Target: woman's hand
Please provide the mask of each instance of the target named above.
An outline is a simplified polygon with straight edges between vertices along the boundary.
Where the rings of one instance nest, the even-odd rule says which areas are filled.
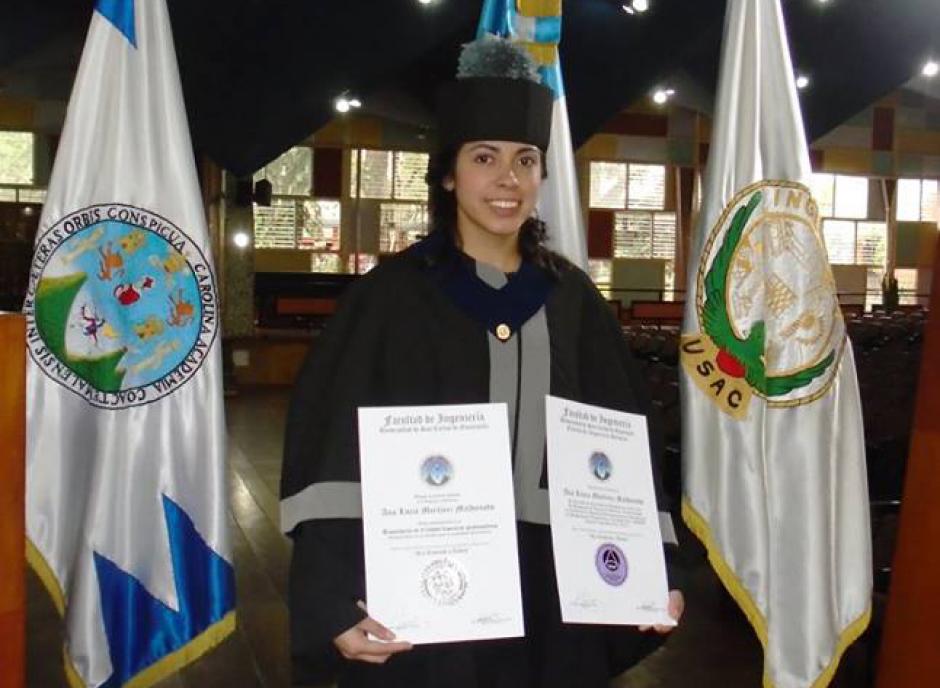
[[[670,590],[667,608],[668,615],[678,623],[684,611],[684,597],[681,591],[677,590]],[[637,628],[641,631],[647,631],[651,629],[660,634],[666,634],[672,631],[676,627],[665,625],[644,625]]]
[[[367,616],[354,626],[334,638],[333,642],[342,656],[349,660],[360,661],[379,664],[385,663],[392,655],[412,649],[412,645],[407,642],[392,642],[395,636],[391,631],[375,620]],[[371,640],[367,637],[367,633],[382,639],[382,642]],[[357,604],[363,611],[367,611],[363,602],[359,600]]]

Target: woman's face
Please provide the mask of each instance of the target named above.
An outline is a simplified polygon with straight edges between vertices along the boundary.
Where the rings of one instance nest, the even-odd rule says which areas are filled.
[[[476,141],[463,144],[457,154],[453,175],[444,179],[444,188],[455,192],[457,207],[457,226],[463,238],[466,232],[484,232],[491,235],[510,236],[518,233],[523,222],[531,216],[537,200],[542,178],[542,157],[538,148],[528,144],[500,141]]]

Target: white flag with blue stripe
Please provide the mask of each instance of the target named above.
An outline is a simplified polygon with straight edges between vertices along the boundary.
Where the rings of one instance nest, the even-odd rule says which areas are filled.
[[[562,76],[558,49],[561,33],[561,0],[546,2],[542,0],[485,0],[477,32],[478,38],[488,33],[521,42],[534,57],[539,67],[542,83],[553,90],[555,97],[552,119],[551,138],[546,161],[548,176],[543,185],[538,208],[541,219],[546,222],[549,232],[548,245],[583,269],[587,266],[586,242]]]
[[[27,319],[27,555],[64,617],[66,673],[71,686],[149,686],[222,640],[234,627],[234,580],[227,529],[224,431],[216,284],[165,0],[97,0],[77,75],[39,228],[24,311]]]

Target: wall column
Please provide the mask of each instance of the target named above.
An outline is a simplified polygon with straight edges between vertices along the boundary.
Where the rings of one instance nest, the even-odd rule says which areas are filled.
[[[936,685],[940,682],[940,654],[937,650],[937,620],[940,616],[940,504],[936,497],[940,492],[940,360],[936,353],[940,348],[940,250],[934,253],[933,285],[931,291],[931,307],[925,331],[910,454],[908,458],[899,522],[899,527],[878,666],[877,688],[901,688]]]

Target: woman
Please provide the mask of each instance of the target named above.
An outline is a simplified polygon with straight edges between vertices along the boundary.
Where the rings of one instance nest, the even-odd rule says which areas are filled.
[[[295,539],[290,584],[292,655],[296,683],[324,681],[339,673],[341,686],[557,686],[600,687],[657,645],[656,635],[631,628],[561,624],[549,531],[544,456],[544,398],[546,394],[647,415],[651,409],[641,379],[608,306],[585,274],[545,247],[546,227],[535,215],[551,121],[552,93],[531,79],[536,70],[524,52],[505,42],[486,40],[465,48],[458,80],[444,88],[439,126],[440,150],[431,159],[428,176],[433,230],[428,238],[379,266],[351,287],[335,317],[317,343],[298,380],[288,420],[282,493],[282,525]],[[399,641],[365,610],[356,431],[356,407],[487,402],[506,402],[509,408],[525,627],[525,638],[414,647]],[[678,620],[683,606],[681,592],[671,591],[669,611]],[[500,76],[481,75],[474,65],[498,66]],[[652,456],[659,457],[659,441],[654,437]],[[385,641],[369,640],[367,632]]]

